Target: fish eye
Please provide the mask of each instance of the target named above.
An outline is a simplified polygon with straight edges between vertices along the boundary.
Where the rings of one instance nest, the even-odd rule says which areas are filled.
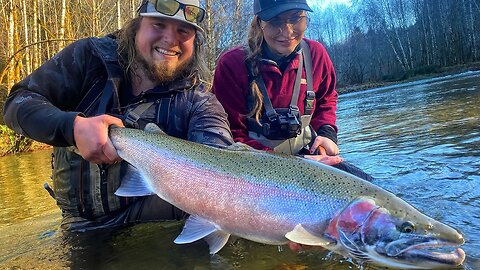
[[[413,233],[415,230],[415,226],[412,222],[408,221],[406,222],[404,222],[401,226],[401,232],[406,233]]]

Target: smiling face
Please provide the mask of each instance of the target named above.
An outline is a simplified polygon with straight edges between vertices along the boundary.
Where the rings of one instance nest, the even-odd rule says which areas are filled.
[[[136,61],[143,69],[142,71],[148,79],[157,84],[171,81],[180,75],[190,64],[194,50],[194,43],[196,31],[193,26],[173,19],[152,17],[143,17],[136,35],[135,40],[137,54]]]
[[[304,36],[307,25],[306,11],[301,10],[291,10],[280,14],[269,21],[259,21],[263,32],[264,39],[270,48],[277,54],[285,56],[293,52],[296,47],[297,47]]]

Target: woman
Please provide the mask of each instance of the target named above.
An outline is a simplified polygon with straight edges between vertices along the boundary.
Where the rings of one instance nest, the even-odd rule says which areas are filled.
[[[294,154],[311,154],[304,157],[320,160],[326,156],[317,154],[322,147],[328,156],[338,156],[336,116],[337,93],[335,89],[335,72],[331,61],[324,47],[318,42],[303,38],[308,24],[307,11],[312,11],[305,1],[293,0],[272,1],[264,0],[255,0],[254,5],[255,16],[252,21],[248,37],[248,46],[235,48],[222,55],[215,71],[213,90],[229,115],[229,119],[235,140],[249,145],[257,149]],[[278,117],[267,117],[269,99]],[[298,98],[294,93],[295,83],[300,84]],[[262,94],[263,84],[268,95]],[[301,73],[301,79],[297,80],[297,71]],[[311,71],[307,72],[309,61],[311,65]],[[313,74],[312,79],[308,80],[308,73]],[[299,100],[292,104],[292,98]],[[310,60],[305,54],[310,52]],[[305,64],[299,67],[300,62]]]
[[[254,0],[254,15],[248,35],[248,46],[231,49],[222,55],[216,67],[212,89],[226,110],[232,133],[235,141],[244,143],[256,149],[299,155],[337,167],[367,180],[372,180],[371,176],[352,165],[342,161],[338,156],[336,116],[337,94],[335,87],[336,81],[333,65],[324,47],[318,42],[303,38],[309,22],[306,11],[312,11],[305,0]],[[295,243],[290,243],[291,250],[298,250],[302,247]]]
[[[336,116],[337,94],[335,88],[336,80],[333,65],[324,47],[318,42],[303,38],[309,22],[306,11],[312,11],[305,0],[254,0],[254,15],[249,32],[247,46],[231,49],[222,55],[216,68],[213,83],[213,91],[226,110],[232,133],[235,141],[244,143],[256,149],[299,155],[334,166],[368,180],[373,179],[369,175],[352,165],[342,161],[338,156]]]

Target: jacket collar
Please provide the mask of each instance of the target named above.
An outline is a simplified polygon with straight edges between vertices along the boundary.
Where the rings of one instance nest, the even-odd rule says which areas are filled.
[[[269,46],[264,41],[262,44],[262,57],[261,61],[264,62],[276,65],[279,69],[283,72],[292,61],[296,58],[301,47],[300,45],[297,46],[292,53],[286,56],[283,56],[279,55],[271,50]]]

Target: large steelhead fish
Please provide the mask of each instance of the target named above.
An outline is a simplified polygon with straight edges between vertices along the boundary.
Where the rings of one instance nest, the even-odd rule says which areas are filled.
[[[234,235],[265,244],[282,245],[291,241],[306,245],[320,246],[347,257],[355,258],[359,263],[370,263],[397,268],[413,268],[420,269],[459,266],[465,259],[464,251],[456,247],[464,243],[464,239],[458,231],[423,214],[407,203],[389,192],[371,183],[327,165],[300,158],[252,150],[245,146],[234,145],[225,149],[221,149],[194,143],[160,134],[125,128],[111,128],[110,137],[120,156],[136,168],[124,179],[116,194],[120,196],[137,196],[155,194],[190,214],[180,235],[175,239],[176,243],[189,243],[204,238],[209,245],[210,253],[215,254],[225,245],[230,235]]]

